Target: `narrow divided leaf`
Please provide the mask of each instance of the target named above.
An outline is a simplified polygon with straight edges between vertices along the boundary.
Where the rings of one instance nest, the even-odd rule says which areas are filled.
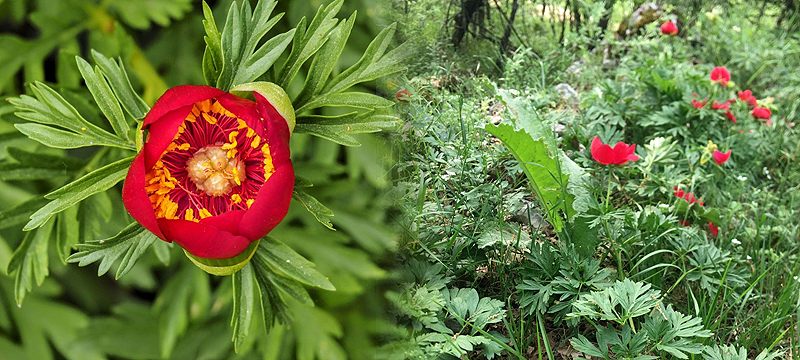
[[[107,239],[91,241],[77,246],[79,251],[68,258],[68,262],[73,263],[78,263],[79,266],[85,266],[100,261],[98,269],[98,276],[104,275],[117,260],[121,258],[119,265],[115,273],[115,279],[119,279],[127,273],[150,246],[157,240],[156,236],[135,222],[122,229],[119,233],[112,237]]]

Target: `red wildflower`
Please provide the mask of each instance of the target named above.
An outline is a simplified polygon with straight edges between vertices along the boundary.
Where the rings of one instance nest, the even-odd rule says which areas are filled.
[[[726,87],[730,81],[731,77],[729,71],[724,67],[718,67],[713,68],[710,74],[710,78],[712,82],[716,82]]]
[[[714,237],[717,237],[719,232],[719,228],[712,222],[709,221],[707,225],[708,225],[709,230],[710,234]]]
[[[707,101],[707,100],[700,101],[695,99],[693,99],[692,102],[692,106],[697,109],[701,109],[702,108],[706,105]]]
[[[639,160],[639,158],[635,153],[636,144],[628,145],[621,141],[615,144],[613,148],[608,145],[603,143],[598,136],[595,136],[590,147],[591,154],[594,160],[603,165],[623,165],[629,161],[633,162]]]
[[[730,149],[726,152],[720,152],[719,150],[715,150],[712,154],[712,158],[718,165],[722,165],[728,161],[730,157],[732,151]]]
[[[734,114],[729,110],[728,109],[725,113],[725,115],[731,122],[736,123],[737,121],[737,120]]]
[[[713,101],[712,106],[712,110],[729,110],[730,108],[731,102],[732,101],[728,100],[726,102],[720,103],[716,101]]]
[[[193,256],[209,259],[223,259],[236,257],[274,228],[286,215],[292,195],[295,178],[288,145],[294,115],[287,96],[275,85],[276,99],[268,100],[257,92],[253,93],[255,101],[244,99],[215,88],[204,86],[177,86],[162,95],[144,119],[143,129],[148,131],[142,150],[134,159],[124,184],[122,198],[127,211],[141,224],[164,241],[177,243]]]
[[[691,223],[687,220],[683,219],[679,221],[679,224],[685,227],[687,227],[691,226]]]
[[[682,199],[692,204],[696,203],[701,206],[704,206],[704,202],[700,199],[696,198],[694,193],[685,191],[678,186],[673,187],[675,197]]]
[[[673,36],[677,35],[679,31],[678,28],[675,23],[674,23],[670,20],[668,20],[661,25],[660,29],[662,34],[666,35]]]
[[[755,107],[752,111],[751,113],[755,118],[763,120],[770,120],[771,115],[771,111],[769,108],[763,107]]]
[[[412,96],[411,92],[407,89],[403,88],[405,89],[398,90],[395,94],[395,99],[398,101],[407,102],[411,100],[411,96]]]
[[[739,91],[738,94],[738,98],[752,107],[757,107],[757,100],[752,94],[751,90],[745,90],[743,91]]]

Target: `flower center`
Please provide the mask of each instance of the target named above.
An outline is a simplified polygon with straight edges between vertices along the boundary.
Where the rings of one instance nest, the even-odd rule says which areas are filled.
[[[207,146],[200,149],[188,160],[186,165],[187,171],[189,177],[199,190],[203,191],[210,196],[221,196],[229,193],[234,186],[240,186],[245,174],[245,164],[236,157],[230,158],[227,155],[228,151],[220,144]]]

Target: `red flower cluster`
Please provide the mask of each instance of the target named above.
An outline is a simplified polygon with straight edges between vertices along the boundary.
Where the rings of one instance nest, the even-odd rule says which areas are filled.
[[[621,141],[615,144],[614,148],[602,142],[598,136],[595,136],[590,147],[591,154],[594,160],[603,165],[623,165],[630,161],[631,162],[639,161],[639,157],[635,154],[636,144],[629,145]]]
[[[769,108],[756,106],[751,113],[753,117],[760,120],[764,120],[767,125],[771,125],[772,124],[771,117],[771,111]]]
[[[271,231],[286,215],[292,195],[295,177],[289,151],[290,130],[286,120],[287,113],[256,92],[254,102],[208,86],[179,86],[170,89],[160,98],[144,119],[143,129],[148,131],[142,149],[133,162],[124,184],[122,196],[127,211],[142,225],[164,241],[177,243],[193,256],[209,259],[228,259],[243,253],[251,244]]]
[[[722,165],[728,161],[731,155],[732,150],[728,150],[727,152],[721,152],[718,150],[713,150],[715,151],[711,154],[713,159],[718,165]]]
[[[678,34],[679,30],[675,23],[674,23],[670,20],[668,20],[661,25],[660,29],[662,34],[670,36],[674,36]]]
[[[705,205],[702,199],[697,199],[694,193],[685,191],[678,186],[673,187],[674,194],[677,198],[682,199],[686,201],[690,204],[697,204],[701,206]]]
[[[754,95],[753,97],[752,91],[748,89],[749,90],[739,91],[738,94],[738,99],[746,103],[750,106],[753,107],[758,107],[757,100]]]
[[[713,82],[718,83],[723,86],[727,86],[731,79],[731,76],[729,72],[726,67],[716,66],[718,67],[713,68],[710,74],[710,80]]]
[[[703,108],[706,104],[707,102],[706,100],[700,101],[701,100],[692,99],[692,102],[691,100],[692,105],[695,109],[699,109]]]

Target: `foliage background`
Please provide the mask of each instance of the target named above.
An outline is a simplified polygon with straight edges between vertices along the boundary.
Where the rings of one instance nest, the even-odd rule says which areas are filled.
[[[409,123],[400,135],[404,145],[397,168],[398,190],[405,196],[400,255],[409,266],[391,299],[403,322],[411,327],[412,340],[394,343],[406,358],[629,359],[681,358],[708,359],[797,358],[800,340],[800,307],[798,205],[800,137],[796,128],[800,91],[793,69],[800,65],[800,39],[795,31],[797,2],[679,1],[653,3],[638,1],[396,0],[405,35],[425,50],[412,65],[406,84],[412,96],[401,109]],[[691,99],[730,99],[743,89],[752,89],[761,104],[772,108],[774,127],[761,126],[739,102],[731,106],[739,121],[733,125],[718,111],[693,109]],[[618,141],[638,144],[639,162],[609,171],[592,160],[588,147],[595,134],[611,145]],[[572,198],[559,191],[542,191],[525,169],[544,177],[585,179],[590,194]],[[561,229],[553,225],[541,198],[580,202],[584,210]],[[672,193],[678,184],[706,199],[706,207],[689,228],[678,223],[687,216],[685,207]],[[714,65],[729,68],[736,86],[729,89],[712,86],[707,77]],[[710,161],[711,140],[722,150],[733,149],[732,161],[720,168]],[[547,156],[571,158],[581,171],[546,164]],[[681,29],[678,37],[661,36],[658,26],[669,18]],[[719,237],[711,236],[704,220],[711,218],[721,226]],[[581,231],[576,218],[589,221],[589,232]],[[635,11],[651,4],[658,7],[653,13]],[[615,314],[603,313],[596,305],[605,305]],[[647,305],[647,298],[657,298],[664,303]],[[629,318],[631,308],[642,313]],[[677,317],[673,310],[694,318]]]
[[[95,265],[81,268],[63,261],[69,250],[59,239],[48,239],[49,246],[29,250],[37,280],[44,279],[18,308],[14,296],[15,276],[6,272],[11,255],[23,240],[22,225],[41,202],[29,202],[70,180],[94,153],[92,148],[65,151],[50,149],[26,139],[12,125],[21,121],[5,101],[0,104],[0,193],[0,311],[0,355],[10,359],[85,359],[126,358],[218,359],[222,358],[303,359],[370,358],[375,343],[400,331],[386,318],[382,286],[396,237],[386,224],[392,208],[386,190],[390,183],[385,173],[393,158],[383,137],[375,135],[357,135],[362,147],[344,147],[309,136],[295,135],[291,145],[296,174],[315,183],[308,191],[333,210],[336,233],[325,228],[295,202],[282,226],[271,233],[317,264],[317,268],[332,280],[338,291],[311,293],[318,307],[295,304],[291,307],[292,323],[267,332],[256,328],[242,352],[234,354],[230,339],[231,279],[207,276],[187,262],[179,249],[158,244],[141,258],[127,275],[115,282],[110,274],[97,278]],[[77,54],[88,59],[91,48],[111,57],[119,56],[148,105],[169,87],[182,84],[202,84],[203,29],[200,2],[155,0],[68,0],[64,1],[6,0],[0,2],[0,93],[4,99],[24,92],[25,84],[41,80],[58,89],[83,111],[92,108],[88,91],[83,86],[74,59]],[[90,197],[79,209],[80,241],[108,238],[129,222],[117,189]],[[389,23],[384,18],[385,5],[378,1],[347,1],[339,17],[358,11],[357,21],[342,58],[341,69],[355,62],[375,35]],[[312,16],[323,1],[280,1],[276,12],[287,12],[273,32],[282,32],[294,27],[302,16]],[[48,172],[22,167],[7,154],[10,148],[52,156],[53,163]],[[210,2],[220,25],[231,1]],[[392,85],[382,82],[368,85],[365,91],[383,93]],[[88,118],[100,118],[96,110]]]

